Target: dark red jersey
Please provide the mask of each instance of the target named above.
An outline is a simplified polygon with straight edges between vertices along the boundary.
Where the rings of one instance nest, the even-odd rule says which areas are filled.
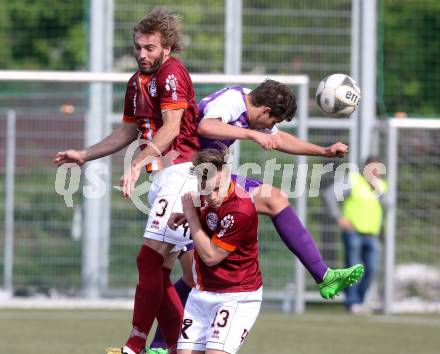
[[[126,90],[123,121],[129,123],[137,122],[139,133],[139,138],[151,141],[159,128],[163,125],[162,111],[180,109],[184,110],[180,127],[180,133],[168,150],[162,153],[166,155],[171,149],[176,151],[180,154],[171,162],[180,163],[191,161],[194,154],[199,148],[196,120],[198,115],[198,109],[194,98],[195,94],[191,79],[187,70],[181,61],[171,56],[167,61],[160,66],[157,72],[151,75],[146,75],[138,71],[132,76],[128,82]],[[159,158],[146,167],[148,171],[161,169],[163,164]]]
[[[194,256],[193,274],[195,287],[200,290],[216,292],[244,292],[255,291],[263,285],[258,260],[258,246],[257,235],[258,219],[255,207],[250,197],[241,197],[245,192],[236,193],[236,189],[241,188],[232,183],[227,197],[218,209],[212,209],[208,207],[201,208],[200,219],[203,228],[215,245],[231,252],[223,261],[216,265],[209,267],[202,260],[195,249]]]

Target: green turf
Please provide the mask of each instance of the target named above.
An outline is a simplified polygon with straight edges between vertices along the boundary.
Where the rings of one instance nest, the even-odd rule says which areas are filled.
[[[440,315],[382,316],[355,317],[346,314],[337,305],[309,309],[307,314],[299,316],[286,315],[264,309],[240,352],[244,354],[274,353],[281,354],[395,354],[438,353],[440,345]],[[103,349],[107,346],[119,346],[126,338],[131,317],[130,311],[114,310],[16,310],[2,309],[0,313],[0,353],[21,354],[37,353],[52,354],[73,354],[104,353]]]

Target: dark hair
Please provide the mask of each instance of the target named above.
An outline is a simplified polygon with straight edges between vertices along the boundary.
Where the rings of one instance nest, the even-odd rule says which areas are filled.
[[[282,121],[291,121],[297,109],[296,98],[293,92],[285,85],[277,81],[268,79],[262,83],[250,93],[251,102],[255,107],[268,106],[271,110],[270,115]]]
[[[209,148],[203,149],[198,151],[192,160],[194,168],[202,164],[210,164],[214,166],[218,171],[222,169],[225,162],[226,156],[229,151],[227,147],[223,143],[218,143],[219,148]]]
[[[170,14],[166,8],[163,7],[155,8],[142,18],[139,21],[133,28],[133,33],[150,34],[156,32],[160,32],[162,37],[161,44],[164,48],[170,48],[172,52],[180,52],[182,49],[181,40],[180,17],[174,14]]]

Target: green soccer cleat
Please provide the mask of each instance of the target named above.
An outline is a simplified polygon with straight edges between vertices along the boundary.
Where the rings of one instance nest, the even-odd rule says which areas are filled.
[[[159,348],[149,348],[147,352],[147,354],[168,354],[168,350],[167,349]]]
[[[338,295],[341,291],[347,287],[352,285],[358,281],[362,277],[364,273],[364,266],[360,264],[357,264],[349,268],[343,269],[330,269],[329,267],[324,277],[323,282],[318,284],[318,286],[321,296],[325,299],[329,299],[333,298]]]

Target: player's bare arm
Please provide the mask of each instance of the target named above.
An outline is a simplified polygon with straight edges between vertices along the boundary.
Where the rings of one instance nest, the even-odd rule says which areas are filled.
[[[203,137],[211,139],[229,139],[252,140],[266,150],[276,149],[278,146],[278,140],[272,135],[259,132],[259,131],[232,126],[222,122],[220,118],[218,119],[208,118],[203,120],[199,123],[198,130],[198,134]]]
[[[150,145],[139,153],[132,162],[129,168],[125,171],[120,180],[121,193],[125,199],[129,198],[135,187],[136,182],[139,178],[142,169],[152,158],[157,156],[168,148],[179,134],[180,130],[180,124],[184,110],[178,109],[180,110],[171,110],[167,111],[162,114],[163,120],[163,125],[158,130],[156,134],[153,138]]]
[[[171,213],[171,214],[167,222],[167,226],[173,230],[175,230],[180,226],[186,223],[187,221],[186,217],[184,213]]]
[[[214,244],[202,228],[196,208],[194,206],[193,197],[193,193],[189,192],[182,196],[182,207],[186,218],[190,228],[191,235],[198,253],[204,263],[208,266],[215,266],[228,256],[231,252],[218,247]]]
[[[322,147],[306,141],[304,141],[286,132],[279,131],[274,135],[278,137],[279,145],[277,150],[290,154],[297,155],[320,156],[325,157],[343,157],[347,155],[348,151],[348,146],[340,142],[334,144],[329,147]]]
[[[111,134],[96,144],[82,150],[72,150],[72,149],[56,153],[53,163],[60,166],[66,163],[76,163],[81,165],[88,161],[94,160],[106,156],[110,155],[120,150],[135,140],[138,133],[137,128],[137,124],[133,123],[124,123],[113,131]]]

